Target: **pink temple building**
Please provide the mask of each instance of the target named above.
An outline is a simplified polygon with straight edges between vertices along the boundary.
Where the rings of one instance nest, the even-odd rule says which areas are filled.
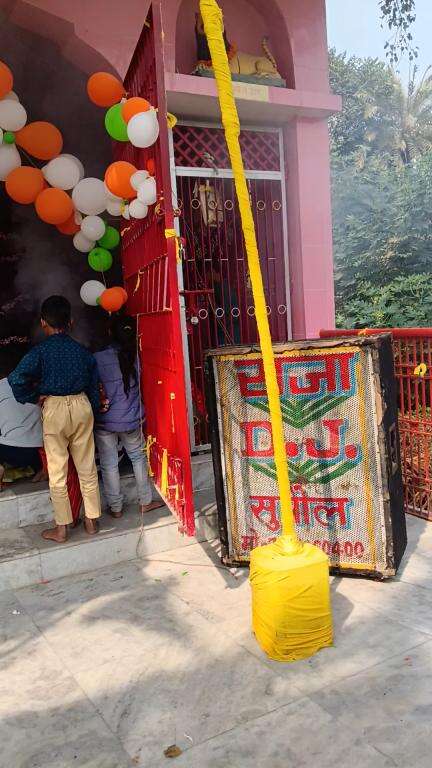
[[[38,58],[50,57],[50,67],[63,67],[68,74],[67,100],[79,104],[86,96],[73,85],[95,71],[108,70],[120,74],[130,95],[142,95],[158,106],[162,135],[154,152],[120,145],[112,153],[143,168],[150,157],[155,161],[159,198],[158,214],[150,221],[133,223],[123,236],[122,263],[124,281],[129,295],[129,311],[138,316],[148,428],[151,438],[148,449],[155,479],[186,532],[194,532],[190,454],[206,448],[209,442],[204,391],[204,350],[220,346],[254,344],[257,336],[233,181],[220,121],[216,86],[210,72],[195,71],[200,55],[195,29],[198,0],[124,0],[123,4],[109,0],[26,0],[1,0],[0,5],[15,42],[9,59],[24,75],[31,67],[22,60],[31,53],[15,43],[38,37]],[[242,129],[241,141],[256,226],[273,340],[315,338],[322,327],[334,327],[334,313],[328,117],[340,108],[340,99],[329,90],[325,0],[221,0],[230,57],[239,63],[234,87]],[[275,60],[277,73],[272,77],[261,77],[252,60]],[[166,239],[166,230],[174,227],[181,239],[179,255],[174,238]],[[178,119],[173,129],[164,126],[167,111]],[[250,55],[243,66],[242,51]],[[55,109],[62,110],[58,95]]]

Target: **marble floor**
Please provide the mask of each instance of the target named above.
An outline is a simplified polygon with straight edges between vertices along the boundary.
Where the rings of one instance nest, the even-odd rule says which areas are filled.
[[[0,768],[159,768],[173,763],[177,768],[388,768],[430,768],[432,744],[432,525],[409,517],[409,549],[397,578],[388,584],[358,579],[332,579],[335,644],[309,660],[291,665],[273,663],[262,654],[251,635],[249,589],[246,571],[227,571],[220,566],[215,544],[198,544],[85,574],[0,594]],[[175,743],[183,753],[171,761],[164,756],[164,749]]]

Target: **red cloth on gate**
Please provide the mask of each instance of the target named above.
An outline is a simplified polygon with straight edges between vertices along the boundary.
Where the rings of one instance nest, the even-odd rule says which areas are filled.
[[[73,461],[71,457],[69,457],[67,484],[67,488],[72,511],[73,521],[74,523],[79,518],[82,502],[82,496],[77,472]],[[43,448],[39,448],[39,453],[44,468],[47,472],[47,465],[46,454]]]

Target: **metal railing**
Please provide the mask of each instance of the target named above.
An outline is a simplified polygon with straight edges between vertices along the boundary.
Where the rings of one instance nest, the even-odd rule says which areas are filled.
[[[370,328],[355,330],[321,330],[320,338],[373,335],[381,333],[391,333],[393,341],[395,372],[398,383],[398,401],[400,445],[404,490],[404,499],[406,512],[432,521],[432,328]]]

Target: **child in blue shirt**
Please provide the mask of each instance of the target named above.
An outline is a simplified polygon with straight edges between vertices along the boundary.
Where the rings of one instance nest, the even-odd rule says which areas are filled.
[[[67,540],[68,525],[72,522],[72,515],[67,489],[67,477],[69,453],[72,457],[79,477],[85,511],[85,530],[91,535],[98,532],[98,520],[101,512],[93,433],[94,413],[99,410],[99,379],[96,363],[91,353],[67,334],[72,323],[70,302],[62,296],[51,296],[43,302],[41,309],[41,324],[47,338],[31,350],[21,361],[8,380],[16,400],[21,403],[40,403],[42,407],[43,435],[48,467],[50,490],[56,524],[55,528],[44,531],[41,535],[46,539],[61,543]]]

